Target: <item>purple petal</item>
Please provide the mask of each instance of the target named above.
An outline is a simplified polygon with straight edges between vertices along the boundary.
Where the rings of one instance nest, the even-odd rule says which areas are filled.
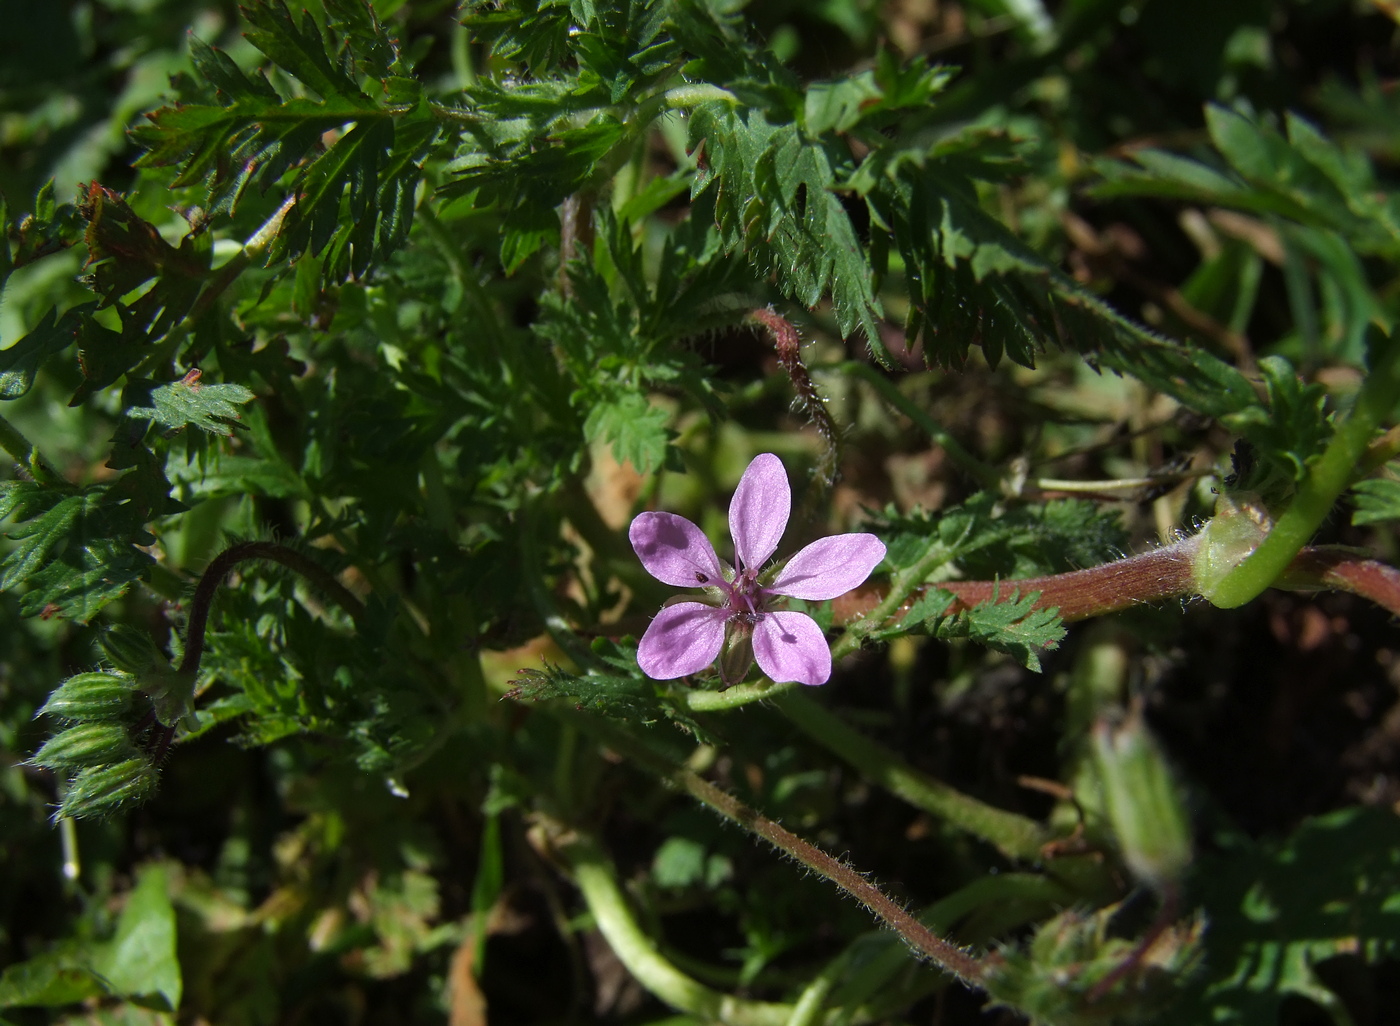
[[[719,560],[711,543],[696,525],[679,515],[663,512],[644,512],[634,519],[629,530],[630,541],[645,569],[654,577],[667,584],[680,587],[701,587],[723,583]]]
[[[771,592],[800,599],[817,601],[835,598],[862,584],[885,556],[886,546],[871,533],[852,533],[823,538],[805,547],[792,557],[766,589]]]
[[[795,611],[770,612],[754,627],[752,639],[754,655],[762,671],[776,683],[791,681],[808,685],[821,685],[830,678],[832,666],[830,651],[822,631],[809,616]]]
[[[724,639],[725,611],[702,603],[682,602],[662,609],[649,625],[640,642],[637,658],[639,667],[652,679],[667,680],[682,677],[699,671],[712,664],[719,655]]]
[[[742,476],[729,508],[729,522],[737,557],[743,568],[758,568],[775,552],[790,515],[791,492],[783,465],[777,456],[766,452],[755,457]]]

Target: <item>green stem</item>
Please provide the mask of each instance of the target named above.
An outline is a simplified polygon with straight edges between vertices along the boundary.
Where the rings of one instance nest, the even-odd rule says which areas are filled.
[[[943,428],[915,403],[902,393],[879,368],[859,361],[847,361],[836,365],[831,369],[864,379],[894,408],[905,415],[966,472],[975,479],[982,489],[995,492],[1000,490],[1001,476],[994,468],[987,465],[962,446],[954,436]]]
[[[556,824],[545,824],[553,851],[564,859],[601,933],[625,967],[647,990],[675,1009],[709,1021],[736,1026],[783,1026],[792,1010],[786,1005],[740,999],[714,990],[691,978],[662,956],[655,942],[643,931],[618,884],[614,867],[591,839]]]
[[[1052,832],[1034,820],[981,802],[915,769],[893,752],[865,736],[805,695],[791,694],[781,699],[780,708],[801,730],[860,771],[862,775],[908,803],[990,843],[1008,858],[1029,862],[1040,861],[1042,848],[1054,837]]]
[[[1292,503],[1276,521],[1266,538],[1253,552],[1223,578],[1206,598],[1219,608],[1234,608],[1251,601],[1277,580],[1331,512],[1339,496],[1345,490],[1382,421],[1390,417],[1400,397],[1400,344],[1386,337],[1373,347],[1376,357],[1348,417],[1338,428],[1324,453],[1308,465],[1306,476],[1299,484]]]
[[[4,417],[0,417],[0,447],[40,484],[51,485],[66,483],[62,477],[42,456],[30,441]]]

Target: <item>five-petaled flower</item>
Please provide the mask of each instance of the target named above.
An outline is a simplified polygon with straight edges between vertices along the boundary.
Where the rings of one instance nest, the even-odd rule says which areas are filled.
[[[639,644],[638,664],[649,677],[662,680],[687,676],[715,662],[729,641],[729,652],[739,652],[740,677],[748,666],[747,645],[764,673],[775,682],[825,683],[831,675],[831,654],[821,628],[803,612],[773,609],[773,600],[780,596],[816,601],[832,599],[862,584],[884,557],[886,548],[873,534],[855,533],[827,537],[804,547],[782,566],[760,577],[760,572],[775,550],[790,518],[791,494],[783,464],[774,454],[759,454],[746,469],[729,507],[729,523],[737,559],[733,567],[718,557],[713,546],[697,526],[679,515],[663,512],[643,512],[630,524],[629,539],[646,570],[654,577],[672,586],[705,588],[711,602],[685,601],[666,605],[652,621]]]

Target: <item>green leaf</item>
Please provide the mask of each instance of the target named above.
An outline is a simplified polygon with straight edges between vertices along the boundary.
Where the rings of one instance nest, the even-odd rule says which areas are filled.
[[[168,892],[168,871],[163,865],[154,864],[143,868],[119,918],[116,935],[96,961],[95,967],[116,991],[166,1011],[177,1011],[182,995],[182,981],[176,946],[176,918]]]
[[[650,722],[661,718],[660,704],[655,697],[653,686],[639,673],[630,677],[596,674],[574,675],[547,664],[541,669],[524,670],[511,682],[513,689],[505,696],[515,700],[539,701],[562,698],[572,700],[577,706],[617,718]]]
[[[664,463],[670,433],[668,426],[670,419],[666,411],[649,403],[643,395],[627,391],[616,397],[595,403],[590,410],[584,424],[585,437],[591,442],[606,442],[611,444],[614,455],[620,463],[629,462],[642,474],[649,473]]]
[[[1351,488],[1355,503],[1352,523],[1357,526],[1393,520],[1400,520],[1400,478],[1374,478],[1359,482]]]
[[[873,528],[887,543],[887,563],[898,572],[922,559],[932,544],[944,547],[948,562],[956,566],[965,579],[999,579],[1014,587],[1015,579],[1070,571],[1120,558],[1128,539],[1118,514],[1086,500],[1066,499],[1037,504],[1007,505],[1002,497],[980,492],[963,504],[934,514],[916,510],[903,515],[891,506]]]
[[[310,14],[304,10],[299,24],[282,0],[259,0],[241,10],[250,27],[244,36],[269,58],[324,98],[339,97],[353,102],[366,99],[344,68],[328,53],[320,32]]]
[[[61,318],[56,318],[56,309],[50,309],[35,329],[8,348],[0,352],[0,401],[17,399],[27,394],[32,386],[39,367],[44,361],[66,349],[73,341],[80,322],[97,304],[89,303],[66,312]]]
[[[726,251],[742,254],[759,276],[775,275],[780,291],[810,309],[830,295],[840,332],[848,335],[859,329],[876,352],[884,352],[877,326],[884,314],[873,290],[874,274],[851,219],[834,189],[849,172],[849,156],[838,149],[835,140],[809,141],[795,122],[773,123],[761,109],[737,110],[725,104],[709,103],[698,106],[691,116],[690,139],[693,148],[703,147],[708,169],[696,174],[691,198],[711,197],[715,220]]]
[[[1055,609],[1032,609],[1040,593],[1031,593],[1021,597],[1014,589],[1013,582],[1007,582],[1010,598],[1002,599],[995,597],[971,609],[949,616],[940,614],[925,620],[924,625],[933,636],[944,640],[965,639],[1008,653],[1029,670],[1040,672],[1040,654],[1043,650],[1056,648],[1067,633]],[[945,593],[934,593],[945,598],[945,606],[953,597]]]
[[[704,881],[706,877],[707,850],[703,844],[693,839],[679,836],[672,836],[664,840],[653,856],[652,867],[652,879],[657,886],[665,888],[684,888]]]
[[[232,435],[232,426],[242,419],[237,407],[253,400],[256,396],[248,389],[235,383],[206,384],[201,382],[199,372],[194,369],[181,380],[149,389],[146,396],[151,406],[131,406],[126,410],[128,417],[149,419],[169,432],[179,431],[188,426],[195,426],[206,432],[226,436]],[[127,387],[129,394],[150,384],[134,382]]]
[[[37,1006],[52,1007],[73,1004],[109,993],[101,977],[88,968],[79,964],[72,954],[54,951],[6,967],[0,977],[0,1008]]]
[[[80,491],[22,481],[0,482],[0,519],[11,516],[18,522],[6,535],[16,543],[0,564],[0,590],[25,589],[21,602],[21,615],[59,616],[87,623],[101,607],[118,597],[146,573],[154,560],[137,546],[155,542],[144,526],[168,507],[168,487],[157,465],[139,461],[139,467],[112,485],[91,487]]]
[[[1224,419],[1226,425],[1243,436],[1255,447],[1256,469],[1242,485],[1252,489],[1269,492],[1302,480],[1306,474],[1308,461],[1323,451],[1333,435],[1333,429],[1324,407],[1326,394],[1322,385],[1303,383],[1285,357],[1271,356],[1258,361],[1267,388],[1268,410],[1255,407]]]
[[[599,639],[593,646],[594,652],[610,667],[623,673],[631,671],[629,676],[612,673],[571,674],[547,663],[540,669],[524,669],[510,682],[513,687],[505,697],[520,701],[566,700],[577,708],[640,726],[651,726],[669,719],[682,730],[704,741],[713,739],[685,710],[666,697],[635,666],[635,648],[621,651],[617,645]]]
[[[1196,980],[1179,1021],[1241,1026],[1279,1021],[1280,1010],[1290,995],[1299,995],[1330,1007],[1339,1003],[1313,970],[1316,965],[1334,956],[1351,953],[1372,965],[1400,957],[1400,931],[1394,923],[1400,903],[1400,819],[1387,809],[1363,807],[1340,810],[1308,821],[1283,843],[1252,844],[1201,858],[1194,874],[1195,898],[1204,904],[1210,925],[1205,935],[1208,974]]]
[[[158,109],[132,134],[149,151],[136,162],[139,167],[181,166],[174,185],[188,185],[204,179],[212,211],[232,211],[249,185],[272,186],[295,168],[291,191],[296,198],[281,220],[272,250],[275,259],[328,251],[324,272],[335,280],[361,275],[404,243],[411,223],[422,161],[440,132],[421,87],[365,0],[340,0],[330,8],[329,32],[346,34],[341,52],[333,54],[308,14],[298,23],[281,0],[262,0],[243,12],[253,27],[247,37],[268,56],[319,94],[319,101],[301,96],[283,100],[263,76],[245,76],[227,56],[197,41],[191,44],[196,69],[215,90],[217,103],[190,103]],[[379,79],[372,99],[357,86],[351,73],[367,73]]]

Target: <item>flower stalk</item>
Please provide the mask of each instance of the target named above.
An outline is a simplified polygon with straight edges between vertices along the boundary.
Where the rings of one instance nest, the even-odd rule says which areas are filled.
[[[331,574],[305,554],[279,543],[263,541],[248,541],[234,544],[212,560],[201,575],[192,600],[182,660],[176,672],[193,686],[203,654],[207,621],[215,594],[226,577],[239,563],[251,560],[262,560],[279,564],[301,575],[318,588],[358,624],[366,613],[364,604]]]
[[[968,951],[940,937],[848,863],[835,858],[791,832],[691,770],[675,764],[609,722],[576,713],[571,718],[610,747],[677,790],[683,791],[726,819],[763,840],[826,879],[860,903],[897,933],[914,952],[970,985],[977,985],[986,971],[981,960]]]

